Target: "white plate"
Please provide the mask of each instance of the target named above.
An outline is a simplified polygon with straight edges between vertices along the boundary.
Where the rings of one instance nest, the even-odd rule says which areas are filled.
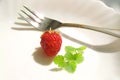
[[[0,80],[119,80],[120,78],[120,68],[119,70],[120,65],[119,60],[120,62],[120,39],[104,34],[92,31],[82,29],[70,28],[64,28],[58,29],[62,32],[63,42],[61,50],[59,53],[60,54],[64,53],[64,47],[67,45],[72,45],[76,47],[83,45],[84,45],[88,46],[87,50],[86,50],[84,55],[85,57],[85,61],[77,67],[77,71],[73,74],[68,74],[65,70],[55,71],[55,70],[56,64],[55,66],[52,62],[51,64],[51,59],[42,54],[39,43],[40,41],[40,36],[42,32],[37,31],[34,29],[28,29],[28,28],[32,26],[24,26],[13,24],[15,22],[17,22],[21,21],[14,18],[18,17],[17,13],[22,7],[22,5],[26,5],[32,9],[36,10],[46,15],[46,16],[60,20],[64,22],[73,22],[80,23],[102,27],[113,28],[120,29],[120,14],[117,12],[112,8],[107,7],[105,4],[98,0],[64,0],[66,1],[58,0],[22,0],[24,1],[18,0],[11,0],[11,2],[7,0],[1,0],[0,4],[1,2],[0,8],[2,7],[0,23],[1,28],[0,30],[1,34],[0,43]],[[21,30],[10,29],[13,27],[19,29]],[[22,28],[26,27],[25,28],[27,29],[21,29]],[[10,5],[5,5],[5,4],[9,4]]]

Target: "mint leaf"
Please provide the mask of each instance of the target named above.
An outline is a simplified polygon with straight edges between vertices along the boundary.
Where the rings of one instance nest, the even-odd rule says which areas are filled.
[[[82,47],[76,48],[76,53],[81,53],[81,55],[86,48],[86,46],[80,46]]]
[[[59,55],[55,57],[53,61],[55,61],[53,62],[59,66],[57,67],[63,67],[64,65],[64,57],[61,55]]]
[[[86,48],[86,46],[82,46],[78,49],[85,50]]]
[[[72,61],[68,61],[70,62],[66,62],[64,66],[67,71],[71,73],[75,72],[77,66],[76,62]]]
[[[86,49],[86,46],[82,46],[78,48],[77,49],[82,51]]]
[[[78,54],[74,54],[74,61],[78,64],[82,62],[83,62],[84,58],[82,54],[78,53],[80,54],[76,53]]]
[[[75,53],[75,48],[71,46],[66,46],[65,49],[66,53],[72,53],[72,55],[74,51]]]
[[[65,59],[68,60],[73,60],[73,54],[71,53],[66,53],[64,56]]]
[[[71,73],[75,72],[77,65],[78,64],[82,62],[83,62],[84,58],[83,53],[86,48],[85,46],[82,46],[78,48],[75,48],[71,46],[66,46],[65,49],[66,52],[64,56],[60,55],[56,56],[54,59],[54,63],[58,65],[58,67],[63,68],[69,72]]]

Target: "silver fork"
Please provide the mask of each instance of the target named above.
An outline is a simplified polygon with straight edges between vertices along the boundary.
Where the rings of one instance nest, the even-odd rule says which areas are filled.
[[[49,30],[51,28],[52,29],[56,29],[62,27],[74,27],[87,29],[92,30],[103,33],[110,35],[115,37],[120,38],[120,35],[114,33],[110,31],[107,30],[112,30],[108,28],[104,28],[92,26],[80,24],[72,23],[63,23],[54,19],[49,18],[44,16],[40,16],[36,13],[28,8],[29,7],[23,6],[27,11],[26,13],[24,10],[21,10],[21,11],[25,16],[26,14],[26,17],[19,13],[18,13],[21,17],[22,18],[35,28],[41,31]],[[118,30],[116,29],[111,29],[114,30]]]

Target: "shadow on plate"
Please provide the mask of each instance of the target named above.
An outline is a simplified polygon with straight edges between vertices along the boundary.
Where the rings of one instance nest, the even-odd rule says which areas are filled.
[[[120,9],[120,0],[102,0],[104,3],[111,7],[119,6]]]
[[[57,72],[63,70],[62,68],[54,68],[50,69],[50,71]]]
[[[39,31],[39,30],[34,28],[34,27],[31,26],[27,23],[15,22],[14,24],[16,25],[25,26],[25,28],[19,27],[11,27],[11,29],[21,31],[27,30],[28,31]]]
[[[42,50],[40,46],[39,48],[36,48],[35,52],[33,54],[33,58],[35,61],[36,62],[39,64],[46,66],[51,64],[53,62],[53,58],[55,57],[49,57],[44,53],[43,48]],[[50,71],[57,72],[62,70],[62,68],[54,68],[50,69]]]
[[[37,29],[33,28],[21,28],[15,27],[11,27],[11,29],[21,31],[25,31],[23,30],[27,31],[25,30],[30,31],[39,31]]]
[[[33,58],[35,61],[36,62],[39,64],[44,65],[46,66],[51,64],[53,60],[54,57],[48,57],[41,48],[41,47],[37,48],[36,48],[34,53],[33,54]]]
[[[64,37],[70,40],[79,44],[85,45],[86,46],[96,51],[103,52],[107,53],[118,52],[120,51],[120,39],[118,39],[108,44],[102,45],[95,45],[89,44],[85,42],[78,40],[69,36],[65,34],[60,31],[60,32],[62,35]]]

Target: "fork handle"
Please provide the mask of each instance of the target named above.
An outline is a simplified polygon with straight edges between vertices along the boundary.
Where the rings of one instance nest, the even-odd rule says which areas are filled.
[[[82,24],[68,23],[62,23],[61,26],[66,27],[72,27],[83,28],[92,30],[103,33],[110,35],[115,37],[120,38],[120,35],[116,34],[112,32],[108,31],[107,30],[118,30],[116,29],[103,28],[91,26]],[[105,30],[105,29],[106,29],[106,30]]]

